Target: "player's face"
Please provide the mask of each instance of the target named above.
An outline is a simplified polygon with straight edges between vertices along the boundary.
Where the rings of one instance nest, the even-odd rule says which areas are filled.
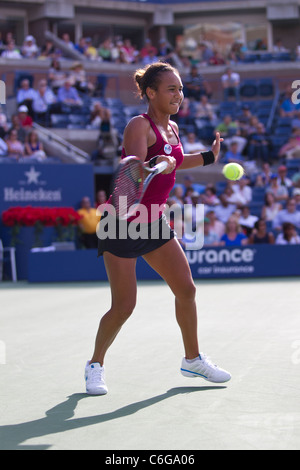
[[[163,111],[167,114],[173,115],[177,113],[179,109],[183,99],[183,87],[182,82],[179,76],[172,72],[166,72],[161,74],[161,79],[157,90],[155,94],[155,103],[161,111]]]

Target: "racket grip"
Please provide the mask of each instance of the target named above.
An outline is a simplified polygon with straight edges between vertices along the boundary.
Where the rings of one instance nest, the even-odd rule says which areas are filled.
[[[164,161],[161,162],[156,165],[155,165],[153,169],[154,169],[159,173],[163,172],[167,167],[168,166],[168,162]]]

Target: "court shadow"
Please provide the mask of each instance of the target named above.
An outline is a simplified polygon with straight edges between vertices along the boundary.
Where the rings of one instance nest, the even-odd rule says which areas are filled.
[[[226,386],[201,386],[199,387],[181,387],[173,388],[160,395],[127,405],[114,411],[98,415],[81,418],[71,419],[79,402],[84,399],[96,399],[100,400],[104,397],[95,397],[89,396],[83,393],[76,393],[71,395],[63,402],[48,410],[45,417],[32,421],[11,425],[0,426],[0,446],[1,450],[48,450],[52,445],[31,445],[21,444],[31,439],[94,425],[131,415],[141,410],[154,405],[162,401],[170,398],[176,395],[211,390],[218,390],[226,388]]]

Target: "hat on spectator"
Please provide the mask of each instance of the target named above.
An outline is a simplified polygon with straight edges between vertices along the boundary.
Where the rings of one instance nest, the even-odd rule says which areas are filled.
[[[25,40],[26,42],[30,41],[34,41],[35,40],[33,36],[31,35],[27,35],[29,36],[26,36]]]
[[[287,169],[287,167],[283,165],[282,165],[278,167],[278,171],[286,171]]]
[[[300,188],[294,188],[293,191],[293,196],[300,195]]]
[[[22,113],[22,112],[24,113],[28,113],[28,109],[27,106],[23,105],[21,105],[18,109],[18,111]]]

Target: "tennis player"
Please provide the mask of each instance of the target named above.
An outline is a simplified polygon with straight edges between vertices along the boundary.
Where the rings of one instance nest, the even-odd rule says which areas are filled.
[[[146,262],[167,282],[175,297],[176,318],[181,330],[185,354],[181,366],[181,373],[187,377],[199,377],[211,382],[222,383],[229,381],[231,377],[229,373],[212,363],[207,356],[199,351],[197,332],[197,312],[195,298],[196,290],[185,254],[163,214],[160,213],[157,219],[148,221],[150,228],[156,223],[156,237],[137,239],[111,239],[99,240],[99,255],[103,257],[111,289],[112,301],[110,310],[102,317],[96,338],[93,356],[87,363],[85,368],[86,392],[91,395],[102,395],[108,393],[105,378],[104,361],[106,353],[122,327],[135,308],[137,287],[136,276],[136,258],[142,255]],[[210,151],[201,153],[184,155],[178,134],[178,127],[169,117],[177,113],[183,100],[183,85],[178,71],[167,63],[157,62],[136,71],[134,77],[140,97],[147,99],[148,105],[147,113],[132,118],[124,131],[123,156],[137,156],[146,165],[151,167],[162,161],[167,161],[168,165],[164,172],[155,176],[144,196],[142,202],[150,211],[151,205],[156,204],[163,208],[174,185],[177,168],[186,169],[213,164],[218,160],[221,139],[218,133]]]

